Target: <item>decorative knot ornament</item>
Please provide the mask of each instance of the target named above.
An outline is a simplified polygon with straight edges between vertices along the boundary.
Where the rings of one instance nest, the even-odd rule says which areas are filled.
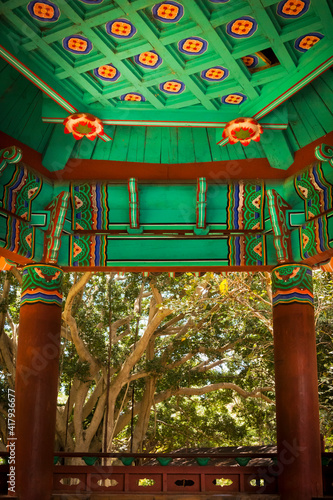
[[[65,126],[64,134],[68,134],[72,133],[74,138],[77,140],[79,140],[86,136],[89,140],[94,140],[98,134],[98,136],[104,135],[104,130],[102,121],[94,116],[90,114],[86,113],[76,113],[69,116],[65,119],[63,123]]]
[[[244,146],[248,146],[252,140],[256,142],[260,142],[260,135],[264,132],[261,126],[254,118],[237,118],[227,123],[222,135],[224,139],[228,138],[230,144],[235,144],[239,142]]]

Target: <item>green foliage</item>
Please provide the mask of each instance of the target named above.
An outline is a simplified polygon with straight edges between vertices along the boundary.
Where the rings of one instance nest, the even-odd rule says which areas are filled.
[[[156,286],[163,298],[163,306],[173,311],[162,322],[152,336],[153,356],[146,351],[131,370],[131,375],[143,373],[135,382],[135,404],[143,400],[148,377],[156,382],[155,395],[169,393],[168,397],[151,406],[150,417],[142,448],[148,450],[168,451],[184,447],[212,447],[216,446],[269,444],[275,442],[274,367],[270,280],[268,273],[258,273],[251,275],[232,273],[227,278],[208,272],[201,279],[186,273],[171,279],[165,272],[144,279],[141,274],[127,273],[121,278],[113,274],[96,273],[90,278],[82,293],[75,295],[72,311],[80,338],[99,368],[98,374],[91,378],[89,361],[81,358],[72,341],[70,327],[64,323],[60,367],[59,406],[64,407],[74,383],[87,384],[87,399],[94,394],[98,378],[103,376],[102,391],[106,391],[106,373],[110,372],[110,389],[128,358],[143,335],[148,324],[152,297],[151,285]],[[314,273],[318,350],[319,391],[322,429],[328,445],[333,446],[333,370],[331,365],[333,312],[332,304],[333,284],[330,273]],[[0,303],[0,313],[8,311],[12,322],[5,320],[4,333],[13,339],[13,324],[18,325],[20,288],[15,278],[9,273],[0,273],[0,285],[3,290],[6,278],[11,283],[8,297]],[[115,403],[115,418],[131,414],[131,397],[134,381],[127,388],[127,382],[119,389]],[[185,389],[208,387],[213,384],[232,384],[254,397],[243,397],[232,388],[183,397],[181,391]],[[127,450],[131,432],[128,421],[113,438],[113,449]],[[64,274],[64,305],[72,287],[82,277],[81,273]],[[96,411],[98,397],[83,420],[83,431],[88,430]],[[8,382],[6,376],[0,376],[0,403],[6,403]],[[94,452],[102,449],[103,419],[93,440]],[[68,436],[76,440],[73,424],[73,407],[68,415]],[[110,325],[126,318],[112,335]],[[273,389],[264,391],[266,401],[259,397],[262,387]],[[143,292],[141,311],[138,302],[139,291]],[[134,429],[139,419],[137,414],[134,418]]]

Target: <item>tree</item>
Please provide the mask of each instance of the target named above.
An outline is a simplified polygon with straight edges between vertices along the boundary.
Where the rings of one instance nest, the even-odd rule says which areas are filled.
[[[128,273],[123,276],[115,274],[74,273],[65,275],[59,395],[56,434],[56,449],[82,452],[108,450],[168,450],[178,446],[205,445],[251,444],[275,441],[273,339],[272,332],[270,278],[268,272],[251,275],[234,273],[225,278],[208,272],[201,279],[187,273],[170,279],[165,272],[145,278],[140,274]],[[2,276],[2,292],[0,360],[7,374],[13,373],[18,329],[18,300],[20,273],[14,269],[15,277],[9,273]],[[0,426],[3,441],[5,437],[5,401],[2,392]],[[2,389],[13,382],[13,377],[3,376]],[[323,343],[322,349],[325,360],[328,345]]]

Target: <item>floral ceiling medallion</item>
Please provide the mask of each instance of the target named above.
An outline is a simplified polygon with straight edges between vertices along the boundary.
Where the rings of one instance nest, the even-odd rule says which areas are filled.
[[[55,22],[59,19],[60,15],[60,11],[58,7],[53,3],[47,0],[41,1],[36,0],[29,2],[27,7],[28,11],[31,16],[39,21],[44,22]]]
[[[277,7],[277,11],[278,15],[287,19],[295,19],[300,17],[307,12],[310,6],[310,0],[284,0],[279,3]]]
[[[238,118],[227,123],[222,135],[223,139],[229,139],[229,144],[235,144],[239,142],[244,146],[248,146],[251,141],[260,142],[260,135],[264,132],[261,126],[254,118]]]
[[[98,136],[104,135],[104,130],[102,121],[94,116],[90,114],[86,113],[76,113],[69,116],[64,120],[65,129],[64,131],[66,135],[72,133],[74,138],[77,140],[79,140],[86,136],[89,140],[94,140]]]
[[[154,18],[162,22],[166,22],[171,23],[177,22],[183,17],[184,13],[184,7],[180,4],[176,2],[169,0],[171,1],[158,3],[152,9],[152,14]]]

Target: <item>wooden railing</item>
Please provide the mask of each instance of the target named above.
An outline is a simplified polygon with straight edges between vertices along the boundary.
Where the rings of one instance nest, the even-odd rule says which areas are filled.
[[[194,493],[214,493],[243,492],[257,494],[271,494],[278,493],[278,476],[281,472],[283,465],[279,464],[276,454],[264,453],[222,453],[209,455],[201,453],[192,454],[186,453],[151,454],[139,453],[134,454],[122,453],[74,453],[56,452],[55,459],[53,485],[53,493],[78,493],[103,492],[114,493],[118,495],[138,492],[145,493],[175,493],[179,494]],[[166,458],[199,460],[210,458],[210,462],[206,465],[133,465],[156,458],[164,462]],[[325,494],[333,494],[333,466],[323,465],[323,474]],[[267,459],[264,466],[238,465],[236,459],[240,458],[260,458],[271,459],[270,465]],[[0,465],[0,493],[6,493],[8,465]],[[69,458],[83,458],[87,461],[97,459],[94,465],[64,465],[59,462],[65,462]],[[125,462],[130,459],[134,459],[132,465],[102,465],[105,458],[118,458]],[[229,458],[234,460],[235,465],[222,466],[214,465],[214,462]],[[329,459],[333,459],[333,453],[324,453],[323,458],[323,463],[327,463]],[[0,453],[0,457],[7,457],[8,453]]]

